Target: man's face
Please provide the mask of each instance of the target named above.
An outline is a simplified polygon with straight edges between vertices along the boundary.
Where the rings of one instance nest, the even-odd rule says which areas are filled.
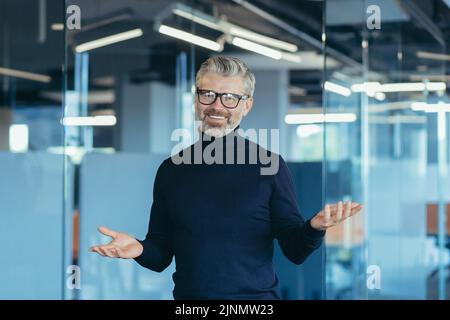
[[[244,101],[244,100],[239,101],[237,107],[233,109],[227,108],[221,103],[220,97],[217,97],[216,101],[210,105],[205,105],[200,102],[196,93],[195,106],[197,119],[202,121],[202,125],[201,130],[208,135],[216,137],[220,137],[225,135],[239,124],[242,118],[247,115],[251,108],[253,103],[253,98],[251,97]],[[230,77],[222,76],[215,73],[207,73],[198,81],[198,89],[205,90],[210,90],[219,93],[231,93],[240,95],[240,96],[248,94],[244,90],[244,85],[243,80],[240,76]]]

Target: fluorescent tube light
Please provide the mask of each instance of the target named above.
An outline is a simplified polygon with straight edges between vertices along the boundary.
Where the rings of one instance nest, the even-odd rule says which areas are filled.
[[[87,96],[87,100],[88,104],[110,104],[114,103],[116,98],[114,90],[90,90]],[[42,91],[40,96],[50,99],[57,102],[61,102],[63,98],[63,93],[56,91]],[[74,95],[75,102],[79,100],[79,93],[72,91],[66,91],[66,93]]]
[[[425,84],[421,82],[415,82],[417,83],[410,82],[412,83],[391,83],[380,85],[379,90],[381,92],[400,92],[419,91],[424,91],[425,89]]]
[[[142,36],[144,32],[139,28],[138,28],[124,32],[101,38],[81,44],[75,47],[75,51],[79,53],[83,52],[102,47],[134,38]]]
[[[375,96],[375,97],[378,101],[382,101],[385,100],[386,96],[385,93],[381,92],[376,92],[374,96]]]
[[[401,123],[410,124],[421,124],[426,123],[426,118],[424,115],[418,116],[420,115],[402,115],[398,114],[400,115],[392,115],[388,116],[382,115],[373,115],[369,116],[368,120],[370,123],[377,124],[397,124]]]
[[[450,112],[450,104],[441,102],[433,104],[429,104],[424,102],[413,102],[411,105],[411,109],[415,111],[433,112]]]
[[[29,133],[28,126],[24,124],[14,124],[9,127],[9,147],[11,152],[16,153],[22,153],[27,151],[28,149]]]
[[[382,84],[378,82],[366,82],[361,84],[352,84],[351,88],[353,92],[366,92],[367,95],[371,96],[375,96],[375,93],[380,92],[402,92],[425,91],[425,90],[432,91],[442,91],[446,89],[446,85],[445,82],[419,82],[397,83],[390,83]]]
[[[218,43],[214,41],[201,37],[195,35],[181,30],[164,25],[160,25],[158,31],[163,34],[185,41],[192,43],[199,46],[207,48],[211,50],[219,52],[222,51],[222,46]]]
[[[339,123],[346,122],[352,122],[356,121],[356,115],[353,113],[328,113],[326,114],[289,114],[285,116],[285,122],[288,124],[307,124],[329,122]]]
[[[416,74],[414,75],[409,75],[409,79],[412,81],[422,81],[424,80],[433,81],[450,82],[450,75],[433,75],[429,74],[423,75]]]
[[[51,25],[51,29],[54,31],[60,31],[64,30],[64,24],[62,23],[54,23]]]
[[[326,81],[324,84],[324,88],[325,90],[339,94],[343,96],[349,96],[351,95],[351,91],[349,88],[336,84],[332,82]]]
[[[417,57],[427,59],[445,61],[450,61],[450,55],[444,54],[435,53],[429,52],[419,51],[415,54],[417,54]]]
[[[241,48],[244,49],[272,58],[276,60],[280,60],[282,57],[282,52],[250,41],[237,37],[233,37],[232,42],[232,44]]]
[[[375,93],[375,92],[379,91],[379,90],[381,83],[377,82],[363,82],[365,83],[358,84],[354,84],[351,86],[351,90],[354,92],[371,92]]]
[[[446,84],[442,82],[430,82],[426,83],[422,82],[411,82],[409,83],[389,83],[380,85],[380,86],[378,91],[383,92],[402,92],[423,91],[427,90],[430,91],[441,91],[446,89]]]
[[[65,126],[112,126],[116,124],[116,117],[112,115],[105,115],[103,116],[98,116],[76,117],[64,117],[62,120],[62,124]]]
[[[446,90],[446,83],[442,82],[426,82],[426,89],[429,91],[442,91]]]
[[[306,138],[310,136],[321,132],[322,130],[322,126],[315,124],[309,124],[305,125],[299,125],[296,130],[296,133],[298,137],[302,138]]]
[[[381,84],[378,82],[365,82],[361,84],[355,84],[351,86],[351,90],[354,92],[364,92],[370,97],[377,99],[378,101],[382,101],[386,99],[386,94],[382,92],[379,91]]]
[[[298,47],[294,44],[283,41],[262,35],[258,33],[236,26],[231,26],[229,32],[231,35],[243,38],[266,45],[273,47],[291,52],[298,52]]]
[[[288,90],[289,94],[295,96],[306,96],[307,92],[308,91],[304,88],[291,86]]]
[[[228,22],[214,17],[181,4],[177,4],[175,8],[172,11],[174,14],[215,30],[221,31],[226,34],[243,38],[279,49],[297,53],[298,49],[297,45],[270,37],[261,34]]]
[[[47,83],[51,82],[51,77],[46,75],[38,74],[19,70],[7,68],[4,68],[0,67],[0,75],[3,75],[18,78],[35,81],[40,82]]]

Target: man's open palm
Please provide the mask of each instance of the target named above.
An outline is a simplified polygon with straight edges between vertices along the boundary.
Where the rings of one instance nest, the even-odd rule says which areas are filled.
[[[325,230],[338,224],[339,224],[348,218],[356,214],[362,210],[363,206],[359,203],[348,201],[344,204],[341,200],[336,204],[328,204],[317,214],[311,219],[311,226],[318,230]]]
[[[88,251],[95,252],[101,255],[113,258],[117,258],[130,259],[135,258],[141,255],[143,251],[143,246],[133,237],[125,233],[113,231],[105,227],[99,227],[98,230],[103,234],[112,238],[112,240],[109,244],[92,246]]]

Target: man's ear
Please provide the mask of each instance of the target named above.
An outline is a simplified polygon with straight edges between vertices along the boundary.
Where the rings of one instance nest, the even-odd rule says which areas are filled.
[[[243,116],[246,116],[250,111],[253,105],[253,97],[251,97],[246,100],[244,105]]]

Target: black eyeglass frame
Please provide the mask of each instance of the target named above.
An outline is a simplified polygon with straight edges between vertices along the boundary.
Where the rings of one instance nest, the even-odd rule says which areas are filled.
[[[226,108],[231,109],[235,109],[239,104],[241,100],[245,101],[251,96],[247,95],[240,95],[233,93],[227,93],[229,92],[223,93],[219,93],[212,90],[208,90],[197,88],[196,91],[199,102],[204,105],[210,105],[214,104],[218,97],[220,97],[221,104]],[[222,95],[231,95],[237,98],[239,99],[234,107],[230,107],[225,105],[222,100]],[[210,92],[215,94],[214,100],[210,103],[204,103],[200,101],[200,94],[202,93],[205,93]]]

